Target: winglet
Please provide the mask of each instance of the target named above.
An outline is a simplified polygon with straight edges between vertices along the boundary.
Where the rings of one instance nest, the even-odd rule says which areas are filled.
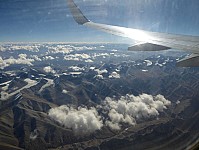
[[[90,22],[83,14],[81,11],[74,2],[73,0],[67,0],[68,7],[69,7],[74,19],[78,24],[82,25],[88,22]]]
[[[177,67],[198,67],[199,61],[199,55],[197,54],[191,54],[191,55],[177,62]]]

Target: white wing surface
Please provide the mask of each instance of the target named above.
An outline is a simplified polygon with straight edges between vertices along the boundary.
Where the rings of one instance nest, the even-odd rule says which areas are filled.
[[[67,0],[68,6],[70,9],[73,16],[73,17],[78,24],[97,29],[111,34],[129,38],[141,42],[141,44],[137,44],[133,46],[128,48],[128,50],[133,51],[155,51],[171,49],[175,49],[188,51],[194,53],[194,59],[188,59],[180,61],[178,66],[185,67],[199,66],[199,37],[197,36],[180,35],[170,34],[165,33],[153,32],[142,30],[130,28],[116,26],[97,23],[95,23],[89,20],[85,17],[81,11],[74,2],[73,0]]]

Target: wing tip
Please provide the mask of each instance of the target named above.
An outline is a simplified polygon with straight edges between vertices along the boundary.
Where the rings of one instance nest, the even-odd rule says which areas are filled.
[[[91,21],[87,19],[82,12],[77,6],[73,0],[67,0],[67,3],[72,15],[74,19],[78,24],[82,25],[88,22],[89,22]]]

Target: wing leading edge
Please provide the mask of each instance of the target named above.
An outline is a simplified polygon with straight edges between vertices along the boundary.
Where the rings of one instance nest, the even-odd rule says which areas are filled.
[[[137,44],[133,46],[128,48],[128,50],[135,51],[154,51],[165,50],[173,48],[174,49],[185,50],[194,53],[194,55],[198,55],[199,56],[199,37],[195,36],[182,35],[178,35],[163,33],[153,32],[136,29],[117,26],[109,25],[105,24],[95,23],[87,19],[82,12],[77,6],[74,2],[73,0],[67,0],[68,6],[69,7],[74,19],[78,24],[97,29],[114,35],[125,37],[138,41],[142,42],[143,43],[139,45]],[[193,61],[190,58],[188,64],[187,61],[181,62],[176,66],[187,67],[191,64],[190,66],[199,66],[199,57],[195,57],[194,58],[193,64],[189,63]]]

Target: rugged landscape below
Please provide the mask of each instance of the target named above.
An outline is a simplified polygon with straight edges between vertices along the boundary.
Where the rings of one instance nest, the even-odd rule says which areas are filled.
[[[145,149],[152,150],[159,149],[163,150],[172,149],[190,149],[195,146],[196,150],[199,134],[199,68],[175,68],[175,62],[180,58],[176,56],[154,54],[149,56],[136,59],[128,53],[124,53],[114,50],[104,50],[96,51],[86,50],[84,51],[78,51],[84,58],[77,56],[85,60],[96,58],[93,62],[80,61],[76,61],[73,54],[56,54],[52,53],[51,57],[55,58],[59,56],[59,59],[51,59],[35,62],[34,65],[20,64],[15,64],[2,68],[0,72],[0,89],[1,93],[0,102],[0,149],[27,149],[31,150],[60,149],[113,150],[122,150],[133,149],[140,150]],[[161,110],[154,106],[156,114],[149,113],[134,116],[135,121],[129,112],[130,120],[117,121],[117,118],[111,118],[110,114],[111,110],[116,109],[115,105],[119,106],[118,102],[124,102],[127,106],[131,101],[131,95],[135,99],[140,99],[144,96],[154,98],[153,102],[157,102],[158,95],[163,95],[165,104]],[[63,105],[66,113],[70,111],[79,115],[79,110],[84,110],[85,115],[91,112],[97,117],[98,125],[95,129],[91,130],[92,126],[88,126],[89,129],[84,130],[84,124],[74,128],[75,124],[70,127],[64,121],[63,116],[59,116],[62,120],[56,119],[57,116],[51,117],[51,110],[59,111]],[[118,115],[128,115],[119,112],[113,112]],[[2,56],[6,57],[6,52],[2,52]],[[41,55],[37,57],[41,59],[46,55]],[[179,56],[184,58],[185,54]],[[62,60],[63,57],[68,60]],[[69,55],[73,60],[69,59]],[[82,120],[84,122],[89,120]],[[167,106],[166,102],[169,102]]]

